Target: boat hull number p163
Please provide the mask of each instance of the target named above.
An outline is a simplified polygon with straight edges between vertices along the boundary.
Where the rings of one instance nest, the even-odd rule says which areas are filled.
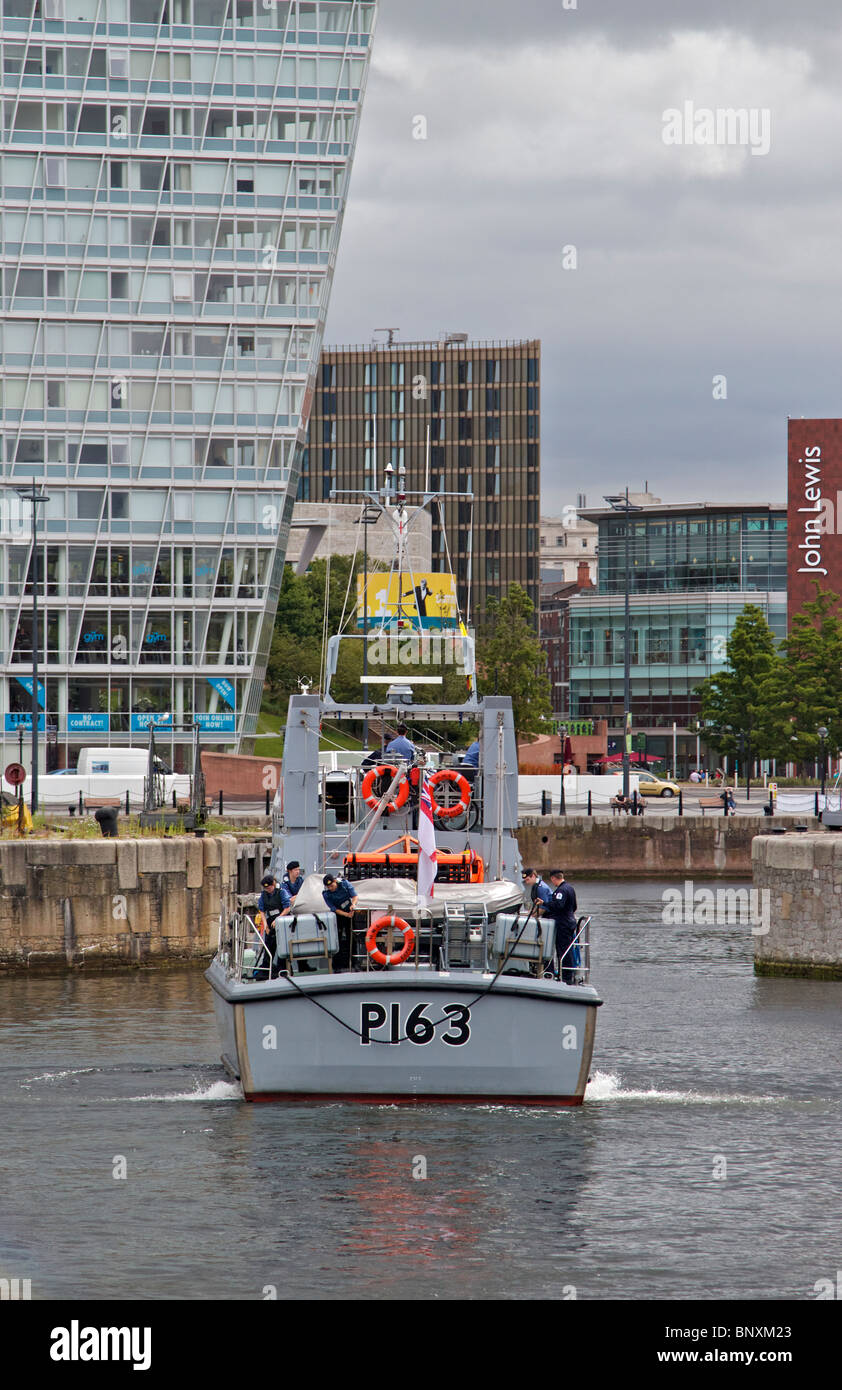
[[[391,1002],[388,1007],[380,1003],[364,1002],[360,1004],[360,1045],[370,1045],[374,1042],[397,1044],[405,1041],[424,1047],[438,1040],[449,1046],[463,1046],[470,1039],[470,1009],[466,1006],[454,1003],[441,1006],[425,1003],[416,1004],[403,1019],[400,1002]]]

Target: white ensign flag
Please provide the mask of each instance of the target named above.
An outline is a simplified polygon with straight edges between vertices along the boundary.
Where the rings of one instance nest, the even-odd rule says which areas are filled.
[[[419,828],[418,833],[419,849],[417,882],[419,899],[426,901],[433,897],[433,884],[437,874],[437,856],[435,832],[431,799],[426,775],[422,784],[420,800]]]

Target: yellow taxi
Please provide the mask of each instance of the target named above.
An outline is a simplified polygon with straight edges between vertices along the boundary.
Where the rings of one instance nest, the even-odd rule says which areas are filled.
[[[669,780],[663,780],[647,772],[641,772],[638,789],[640,795],[653,796],[665,798],[678,796],[680,788],[676,782]]]

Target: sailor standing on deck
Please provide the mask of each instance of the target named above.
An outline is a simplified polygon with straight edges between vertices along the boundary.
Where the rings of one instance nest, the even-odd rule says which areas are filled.
[[[385,754],[394,754],[401,758],[411,761],[416,757],[416,748],[406,736],[408,731],[406,725],[402,723],[397,726],[397,736],[388,743],[385,749]]]
[[[522,877],[524,888],[529,891],[529,900],[531,904],[538,903],[539,907],[546,908],[553,895],[553,891],[538,875],[534,868],[525,868]]]
[[[289,895],[293,900],[302,887],[304,881],[301,871],[299,861],[290,861],[286,867],[286,871],[282,880],[282,887]]]
[[[341,970],[349,968],[351,959],[352,933],[354,914],[354,905],[357,895],[352,885],[345,878],[337,879],[336,875],[328,874],[324,876],[323,898],[329,910],[336,914],[339,939],[339,950],[334,960],[335,969]]]
[[[264,942],[268,953],[273,979],[275,974],[276,934],[275,923],[278,917],[288,915],[291,911],[292,895],[278,882],[272,873],[267,873],[262,880],[262,891],[258,900],[258,909],[265,919]],[[268,978],[270,971],[265,959],[259,965],[254,978]]]
[[[563,871],[556,869],[551,871],[549,876],[552,887],[552,894],[546,909],[547,913],[553,917],[555,925],[555,947],[560,975],[563,982],[570,984],[575,983],[576,974],[573,945],[578,929],[576,917],[577,903],[575,891],[571,885],[565,882]]]

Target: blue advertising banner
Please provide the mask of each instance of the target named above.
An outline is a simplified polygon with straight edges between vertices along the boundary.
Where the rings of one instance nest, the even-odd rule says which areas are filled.
[[[32,677],[17,676],[16,678],[31,697],[33,686]],[[37,696],[38,703],[42,709],[45,708],[45,688],[39,680]]]
[[[235,689],[232,682],[224,678],[208,678],[209,682],[226,703],[233,709],[235,708]]]
[[[5,713],[5,732],[17,733],[21,728],[31,733],[32,727],[32,721],[31,712]],[[38,714],[38,731],[45,732],[45,714]]]
[[[108,732],[110,722],[108,713],[90,712],[68,713],[67,720],[67,733],[88,731],[97,732]]]
[[[193,716],[201,730],[223,732],[235,732],[236,715],[232,712],[215,714],[197,713]]]
[[[148,712],[146,713],[132,713],[131,717],[130,726],[132,732],[140,732],[147,731],[151,722],[157,727],[172,728],[172,716],[171,712],[162,713]]]

